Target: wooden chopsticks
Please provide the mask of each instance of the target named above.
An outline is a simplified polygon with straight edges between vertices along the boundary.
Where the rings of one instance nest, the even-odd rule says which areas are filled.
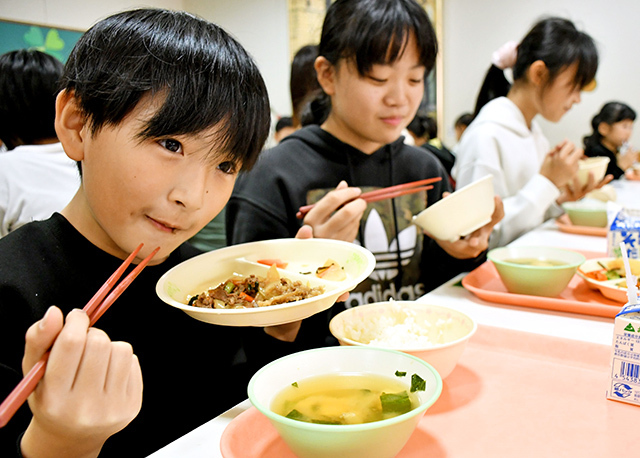
[[[138,275],[160,248],[156,248],[150,255],[137,265],[121,283],[117,285],[105,299],[107,294],[122,275],[144,245],[140,244],[89,301],[83,309],[89,315],[91,327],[97,321]],[[48,350],[25,376],[21,381],[0,405],[0,427],[4,427],[33,391],[42,377],[44,376],[46,365],[50,353]]]
[[[442,180],[442,177],[436,177],[422,180],[396,185],[371,191],[362,194],[357,198],[361,198],[368,202],[373,202],[392,198],[421,191],[432,189],[434,186],[426,186],[428,185]],[[301,220],[316,204],[312,204],[300,207],[297,216]]]

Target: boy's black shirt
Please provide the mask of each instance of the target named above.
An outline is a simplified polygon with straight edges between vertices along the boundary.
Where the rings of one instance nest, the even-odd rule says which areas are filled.
[[[131,343],[140,361],[144,386],[142,411],[130,425],[107,441],[100,456],[143,457],[157,450],[245,399],[248,377],[265,361],[261,359],[262,351],[271,359],[277,354],[281,345],[287,345],[270,338],[260,329],[252,330],[252,340],[257,342],[255,365],[250,368],[241,351],[243,329],[211,325],[198,321],[159,300],[155,292],[156,282],[165,271],[200,252],[188,244],[183,244],[162,264],[145,268],[96,325],[107,333],[112,341],[121,340]],[[82,308],[122,262],[91,244],[61,214],[54,214],[50,220],[27,224],[0,240],[0,399],[4,399],[22,377],[21,362],[24,351],[24,335],[29,326],[42,317],[51,304],[60,307],[65,315],[73,308]],[[18,436],[26,429],[31,415],[26,402],[19,414],[0,430],[0,456],[13,456]]]

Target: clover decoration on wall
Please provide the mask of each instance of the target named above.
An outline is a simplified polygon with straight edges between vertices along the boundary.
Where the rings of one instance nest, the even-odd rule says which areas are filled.
[[[56,29],[49,29],[45,36],[41,27],[35,26],[31,26],[27,32],[23,36],[24,41],[29,49],[33,49],[50,54],[64,62],[65,56],[60,52],[64,49],[65,43],[63,40]]]

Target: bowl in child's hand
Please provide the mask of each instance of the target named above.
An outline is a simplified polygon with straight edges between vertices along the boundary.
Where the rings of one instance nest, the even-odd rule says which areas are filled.
[[[567,286],[581,264],[585,262],[585,258],[582,254],[572,251],[559,248],[537,246],[533,247],[515,246],[509,246],[494,249],[488,252],[487,257],[495,266],[502,281],[510,293],[549,297],[557,297]]]
[[[440,240],[445,240],[453,242],[471,233],[489,223],[495,207],[493,184],[493,178],[490,174],[472,183],[459,189],[429,206],[413,218],[413,222],[430,235]]]
[[[413,301],[390,301],[362,305],[345,310],[334,317],[329,326],[331,332],[339,341],[341,345],[346,345],[388,348],[404,352],[422,359],[432,365],[444,380],[453,371],[469,340],[478,328],[476,322],[466,314],[449,307]]]
[[[337,346],[304,351],[275,360],[262,368],[251,378],[248,388],[249,399],[259,412],[265,415],[295,455],[304,458],[332,458],[336,457],[371,458],[391,458],[397,455],[409,439],[425,412],[440,396],[442,389],[442,381],[436,370],[425,361],[405,353],[379,348]],[[348,401],[339,401],[325,391],[327,386],[340,386],[345,382],[342,376],[350,376],[351,380],[356,382],[355,389],[345,388],[364,395],[372,378],[384,378],[383,383],[391,383],[394,388],[386,392],[404,399],[411,397],[409,410],[404,409],[398,416],[365,423],[352,423],[362,403],[347,396],[353,406],[346,408],[343,404]],[[325,388],[319,390],[314,407],[292,398],[305,398],[312,389],[317,390],[319,384]],[[423,389],[411,392],[411,388],[421,384],[414,374],[425,382]],[[278,402],[278,398],[283,395],[290,398],[290,406],[286,401]],[[279,406],[286,407],[287,414],[275,413]],[[396,385],[400,386],[401,391],[397,391]],[[381,392],[379,403],[383,401]]]
[[[590,172],[593,175],[594,183],[599,183],[605,176],[608,164],[610,160],[608,157],[602,157],[590,157],[579,161],[579,169],[577,173],[577,177],[580,185],[584,187],[587,184]]]

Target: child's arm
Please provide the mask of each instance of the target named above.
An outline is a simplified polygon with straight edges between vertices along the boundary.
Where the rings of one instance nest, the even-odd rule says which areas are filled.
[[[122,342],[111,342],[108,336],[101,330],[89,327],[89,319],[85,312],[76,309],[69,313],[64,324],[61,310],[52,306],[41,320],[27,330],[25,353],[23,360],[23,372],[27,373],[51,346],[51,351],[44,376],[29,399],[29,404],[33,417],[22,439],[21,447],[24,457],[94,457],[98,455],[103,444],[110,436],[124,428],[140,411],[142,396],[142,377],[138,360],[129,344]]]
[[[350,188],[346,182],[342,181],[335,189],[319,200],[304,218],[304,224],[311,226],[315,237],[353,242],[357,235],[360,221],[367,205],[365,201],[357,198],[361,192],[359,188]]]

